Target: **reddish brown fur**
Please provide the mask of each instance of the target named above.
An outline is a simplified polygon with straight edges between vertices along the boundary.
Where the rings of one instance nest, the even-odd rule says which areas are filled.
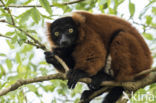
[[[93,14],[86,12],[74,12],[72,16],[73,20],[79,25],[79,37],[78,42],[77,40],[78,45],[72,54],[76,63],[74,70],[75,69],[81,69],[86,72],[90,74],[91,76],[94,75],[100,70],[104,67],[105,60],[107,53],[108,48],[110,48],[110,52],[112,59],[111,68],[114,72],[116,80],[119,81],[126,81],[133,80],[134,75],[146,69],[150,69],[152,63],[152,59],[150,51],[147,45],[144,40],[135,28],[131,26],[131,24],[124,20],[120,18],[113,16],[106,15],[100,14]],[[120,29],[125,30],[119,34],[113,41],[110,47],[108,47],[109,45],[109,41],[113,34],[117,29]]]
[[[131,24],[124,20],[120,18],[113,16],[106,15],[100,14],[99,15],[86,12],[74,12],[72,17],[75,21],[80,23],[79,31],[80,33],[79,42],[82,44],[78,46],[74,52],[73,55],[76,60],[76,64],[75,69],[82,69],[87,72],[91,75],[94,75],[104,66],[106,54],[107,52],[106,48],[109,48],[108,45],[110,39],[114,31],[118,29],[122,29],[125,31],[120,33],[113,41],[110,48],[110,53],[112,58],[111,69],[114,71],[116,80],[120,81],[124,81],[133,80],[134,75],[146,69],[150,69],[152,63],[152,59],[150,51],[147,45],[144,40],[135,28],[131,26]],[[87,61],[87,58],[94,58],[91,60]]]

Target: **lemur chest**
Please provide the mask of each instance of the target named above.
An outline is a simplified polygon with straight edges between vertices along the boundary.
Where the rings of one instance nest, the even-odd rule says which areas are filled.
[[[64,57],[63,58],[63,59],[70,69],[73,69],[75,64],[75,62],[72,56],[73,55],[68,55]]]

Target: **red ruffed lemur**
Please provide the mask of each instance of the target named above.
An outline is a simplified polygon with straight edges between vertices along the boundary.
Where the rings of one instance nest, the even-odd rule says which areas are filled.
[[[52,51],[50,52],[45,52],[45,57],[47,62],[52,64],[61,72],[65,72],[64,68],[60,64],[54,57],[54,55],[58,55],[59,57],[63,59],[70,69],[67,74],[68,82],[67,84],[69,88],[74,88],[76,84],[80,78],[88,77],[92,78],[92,82],[88,85],[90,89],[86,91],[82,94],[81,99],[85,99],[87,103],[87,98],[91,93],[100,88],[100,83],[105,80],[126,81],[131,81],[135,80],[134,75],[142,71],[150,68],[152,63],[152,59],[150,51],[147,45],[142,37],[139,33],[131,24],[124,20],[120,18],[113,16],[101,14],[94,14],[82,11],[74,12],[73,11],[72,16],[63,17],[56,20],[52,23],[48,23],[48,37],[51,45]],[[114,87],[104,99],[103,103],[115,103],[122,94],[124,89],[121,87]],[[106,70],[107,62],[109,57],[111,57],[111,62],[109,70]]]

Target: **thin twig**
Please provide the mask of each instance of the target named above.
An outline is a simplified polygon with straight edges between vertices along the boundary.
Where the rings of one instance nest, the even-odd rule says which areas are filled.
[[[24,43],[34,46],[38,48],[39,48],[39,44],[38,46],[36,43],[29,41],[31,40],[26,40]],[[8,36],[6,36],[2,34],[0,34],[0,37],[3,37],[9,39],[14,39]]]
[[[25,33],[25,35],[32,39],[35,43],[39,45],[41,49],[42,48],[44,50],[46,50],[46,47],[42,44],[36,39],[33,37],[27,32],[19,27],[15,25],[12,25],[20,31],[24,33]]]
[[[155,26],[151,26],[139,23],[133,20],[133,23],[138,25],[142,25],[143,27],[147,27],[151,28],[156,29],[156,27]]]
[[[6,23],[13,26],[15,28],[22,32],[27,36],[34,41],[34,43],[38,44],[40,47],[37,47],[42,49],[45,50],[46,50],[45,46],[38,41],[38,40],[33,37],[27,32],[19,27],[8,22],[4,20],[0,20],[0,22]]]
[[[40,5],[10,5],[7,7],[16,8],[25,8],[38,7],[43,7]],[[81,2],[86,1],[84,0],[76,0],[72,1],[63,3],[59,3],[59,5],[69,5]],[[50,5],[50,7],[54,7],[56,5]],[[2,5],[0,5],[0,7],[5,7]]]
[[[4,0],[0,0],[2,4],[5,8],[5,11],[6,9],[11,18],[12,24],[15,25],[15,22],[11,13],[11,10],[7,7],[6,6],[4,2],[2,1]]]
[[[3,35],[4,34],[0,34],[0,37],[3,37],[9,39],[13,39],[11,37]]]

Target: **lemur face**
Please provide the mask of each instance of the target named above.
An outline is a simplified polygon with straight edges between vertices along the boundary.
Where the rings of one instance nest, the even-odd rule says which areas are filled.
[[[51,39],[52,39],[55,44],[56,45],[61,48],[68,47],[69,47],[76,43],[76,41],[78,37],[78,30],[76,25],[72,18],[73,17],[65,17],[58,19],[53,22],[50,26]]]

